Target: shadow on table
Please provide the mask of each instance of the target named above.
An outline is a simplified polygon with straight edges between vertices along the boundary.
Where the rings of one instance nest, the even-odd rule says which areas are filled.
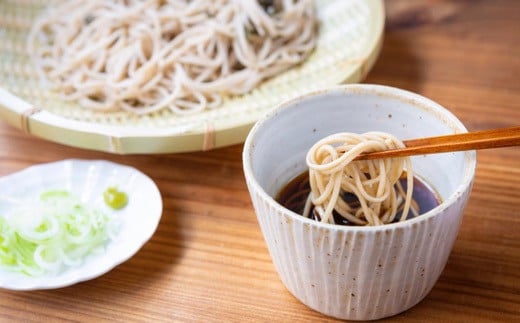
[[[417,93],[421,93],[424,76],[423,71],[417,57],[413,54],[412,47],[413,39],[408,39],[404,35],[389,33],[385,37],[382,49],[378,59],[374,66],[363,83],[368,83],[385,85],[399,88]]]
[[[464,8],[468,5],[469,1],[427,0],[410,1],[406,0],[385,1],[386,20],[383,46],[377,61],[364,82],[387,85],[396,87],[422,94],[428,66],[421,59],[424,43],[418,38],[429,33],[435,33],[435,27],[448,23],[463,13]]]

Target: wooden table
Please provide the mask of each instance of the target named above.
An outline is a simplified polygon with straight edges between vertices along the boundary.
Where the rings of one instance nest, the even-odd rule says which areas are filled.
[[[99,278],[62,289],[26,292],[0,291],[0,320],[41,321],[45,320],[102,321],[287,321],[291,320],[314,321],[328,319],[307,308],[290,295],[277,276],[260,232],[244,181],[241,162],[241,145],[201,153],[120,156],[71,148],[38,139],[0,122],[0,175],[5,175],[35,164],[70,158],[105,159],[137,167],[156,181],[163,197],[164,212],[156,234],[134,257]],[[472,130],[520,124],[520,0],[485,1],[392,1],[387,2],[387,27],[384,44],[379,60],[365,82],[386,84],[418,92],[448,107]],[[418,305],[392,319],[416,321],[520,321],[520,148],[504,148],[479,152],[475,183],[460,233],[446,268],[431,293]]]

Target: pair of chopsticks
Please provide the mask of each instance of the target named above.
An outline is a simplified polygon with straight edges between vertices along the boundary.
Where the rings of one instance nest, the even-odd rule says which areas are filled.
[[[406,140],[402,142],[407,146],[403,148],[383,151],[364,153],[358,156],[355,160],[362,160],[377,159],[395,157],[405,157],[415,155],[431,154],[438,153],[460,151],[485,149],[515,146],[520,146],[520,127],[509,127],[507,128],[502,128],[457,134]]]

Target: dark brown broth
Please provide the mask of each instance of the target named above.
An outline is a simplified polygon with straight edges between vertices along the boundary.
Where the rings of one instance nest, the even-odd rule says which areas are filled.
[[[290,181],[287,185],[282,188],[276,197],[276,201],[282,205],[298,214],[302,214],[306,200],[310,190],[307,170]],[[428,185],[418,178],[414,176],[414,185],[412,197],[416,202],[419,208],[419,215],[426,213],[440,204],[440,197]],[[345,225],[354,225],[342,217],[334,212],[334,219],[336,224]],[[343,197],[347,203],[359,203],[354,195],[350,194],[345,194]],[[400,179],[402,187],[406,190],[407,185],[406,182],[406,176],[404,176]],[[402,214],[398,213],[394,221],[395,222],[399,220]],[[410,212],[407,219],[409,219],[414,216]]]

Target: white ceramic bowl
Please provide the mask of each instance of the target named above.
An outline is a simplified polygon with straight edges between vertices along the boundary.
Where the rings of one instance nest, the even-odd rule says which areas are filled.
[[[394,88],[376,85],[347,85],[313,93],[285,102],[257,122],[247,137],[243,153],[244,173],[260,226],[275,267],[287,289],[300,301],[321,313],[342,319],[369,320],[382,318],[397,314],[417,304],[430,292],[444,268],[459,230],[465,205],[472,186],[476,164],[475,151],[418,156],[412,159],[414,172],[434,188],[444,201],[439,206],[423,215],[404,222],[374,227],[339,226],[315,222],[286,209],[273,199],[276,195],[292,178],[306,170],[305,156],[309,148],[318,140],[333,133],[379,131],[391,133],[402,139],[466,132],[465,126],[451,113],[436,103],[417,94]]]
[[[4,177],[0,178],[0,216],[4,216],[24,204],[29,204],[38,199],[41,193],[50,190],[66,190],[79,198],[81,202],[104,213],[120,226],[117,234],[108,241],[103,252],[93,253],[85,257],[80,265],[69,267],[57,273],[48,273],[38,276],[31,276],[0,266],[0,288],[16,290],[31,290],[60,288],[98,277],[132,257],[153,235],[159,223],[162,212],[162,201],[160,192],[151,178],[133,167],[102,160],[89,160],[69,159],[60,161],[35,165]],[[103,192],[110,187],[116,187],[128,195],[128,205],[122,209],[114,210],[107,206],[103,199]]]

